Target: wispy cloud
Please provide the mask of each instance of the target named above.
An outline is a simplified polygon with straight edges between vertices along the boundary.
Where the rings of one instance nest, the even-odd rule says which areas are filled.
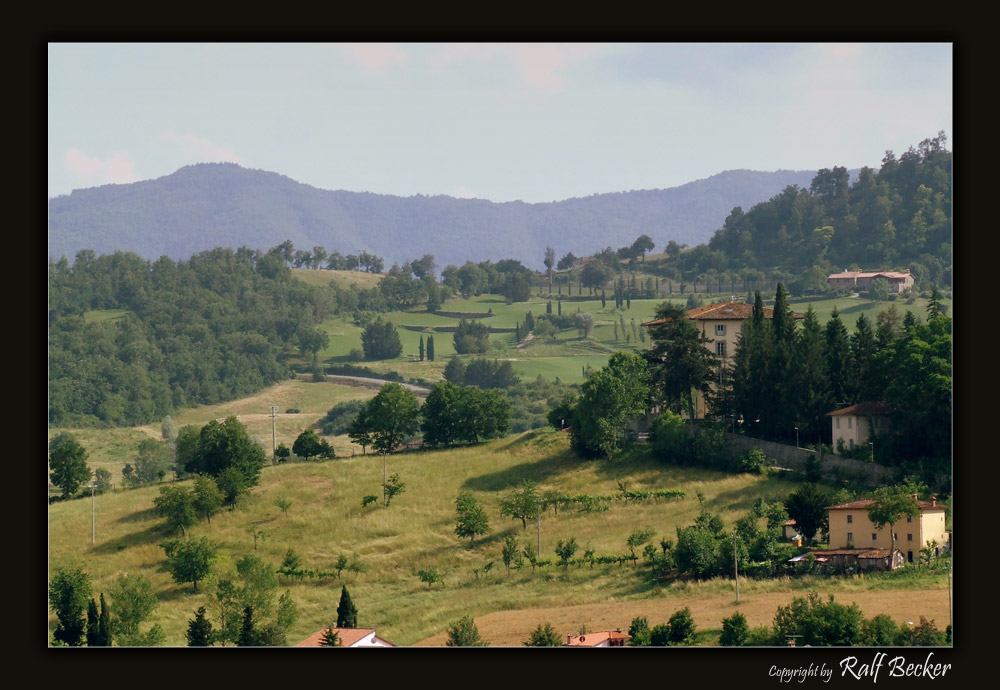
[[[179,134],[171,127],[160,135],[160,139],[181,149],[186,157],[193,157],[205,162],[230,162],[243,164],[244,160],[233,150],[217,144],[203,137],[187,134]]]
[[[408,61],[408,55],[396,45],[385,43],[362,43],[360,44],[348,44],[343,46],[343,52],[352,61],[366,69],[383,75],[390,65],[405,65]]]
[[[475,60],[505,59],[513,63],[526,83],[534,87],[548,89],[561,89],[567,84],[561,73],[566,67],[577,61],[591,56],[596,51],[593,47],[581,44],[553,44],[532,43],[528,44],[447,44],[430,57],[429,64],[438,67]]]
[[[64,160],[66,167],[84,183],[100,185],[109,183],[122,184],[134,182],[139,179],[135,171],[131,155],[126,152],[115,152],[105,159],[95,156],[90,156],[79,149],[72,147],[65,153]]]

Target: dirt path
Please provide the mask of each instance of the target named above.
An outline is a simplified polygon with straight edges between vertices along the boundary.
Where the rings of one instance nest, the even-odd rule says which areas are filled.
[[[521,350],[525,347],[532,341],[533,341],[535,337],[533,333],[529,333],[522,341],[520,341],[516,347],[517,350]]]
[[[620,628],[626,632],[633,618],[644,615],[651,626],[666,622],[677,609],[689,606],[698,629],[721,629],[721,620],[739,611],[744,614],[750,627],[772,624],[779,605],[788,605],[794,597],[805,597],[806,591],[741,594],[741,603],[736,606],[733,594],[675,596],[636,601],[602,603],[496,612],[476,617],[475,622],[481,636],[493,646],[521,646],[538,624],[549,622],[560,635],[577,634],[583,624],[592,631]],[[898,622],[911,621],[918,622],[921,615],[934,622],[942,631],[949,623],[949,601],[947,588],[929,590],[866,591],[858,592],[831,590],[819,593],[825,599],[828,594],[833,594],[836,602],[847,605],[855,602],[869,619],[879,614],[887,614]],[[418,642],[413,646],[444,646],[447,639],[445,631]]]
[[[374,378],[353,376],[331,375],[326,375],[327,382],[336,383],[346,383],[350,385],[358,385],[370,388],[381,388],[384,384],[392,382],[387,380]],[[400,385],[418,394],[426,395],[430,393],[430,389],[412,384],[404,383],[400,383]],[[300,374],[300,379],[311,381],[313,376],[310,374]]]

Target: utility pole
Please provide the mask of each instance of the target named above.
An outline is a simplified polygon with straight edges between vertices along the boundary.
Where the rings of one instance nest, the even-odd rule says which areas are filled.
[[[739,604],[739,587],[738,564],[736,544],[737,535],[734,529],[734,539],[733,543],[734,549],[734,567],[736,587],[736,603]]]
[[[536,552],[540,558],[541,551],[540,548],[540,525],[541,503],[539,502],[536,506],[537,533]]]
[[[276,454],[276,439],[275,424],[276,406],[272,404],[270,408],[271,412],[272,426],[272,458],[273,460]]]
[[[96,544],[96,519],[95,496],[96,482],[91,482],[90,487],[92,490],[92,544]]]

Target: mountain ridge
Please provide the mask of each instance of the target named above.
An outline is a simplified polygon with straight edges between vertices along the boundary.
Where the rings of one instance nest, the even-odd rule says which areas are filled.
[[[630,244],[641,234],[649,235],[660,249],[670,240],[690,246],[706,243],[732,209],[766,201],[790,185],[808,186],[816,171],[773,171],[732,170],[670,188],[599,193],[552,202],[494,201],[422,194],[406,197],[377,193],[321,189],[272,171],[250,169],[231,163],[198,163],[151,180],[81,189],[49,199],[49,256],[73,258],[78,250],[91,249],[100,254],[122,250],[152,259],[165,255],[176,259],[219,246],[267,249],[289,239],[297,248],[310,249],[316,245],[345,254],[368,251],[384,258],[386,266],[433,253],[439,266],[513,257],[532,267],[541,268],[545,247],[552,245],[560,256],[570,251],[579,256]]]

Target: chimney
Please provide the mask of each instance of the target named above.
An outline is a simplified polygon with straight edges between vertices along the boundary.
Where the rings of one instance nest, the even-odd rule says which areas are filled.
[[[914,500],[918,500],[918,494],[914,493],[910,495]]]
[[[932,507],[936,507],[936,496],[932,495],[931,498],[931,505]]]
[[[567,645],[571,644],[572,639],[572,635],[567,635]]]

